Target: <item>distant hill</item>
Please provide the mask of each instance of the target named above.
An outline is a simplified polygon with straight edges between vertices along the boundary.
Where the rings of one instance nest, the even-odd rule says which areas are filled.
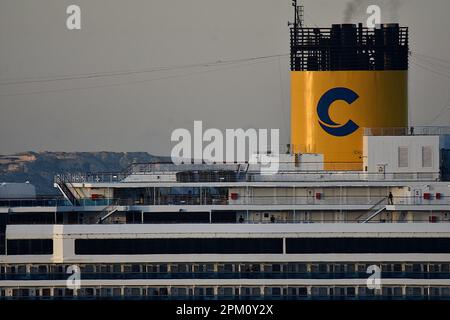
[[[142,163],[162,161],[169,161],[171,158],[155,156],[145,152],[131,152],[127,153],[111,152],[26,152],[10,155],[0,155],[0,182],[23,182],[28,181],[34,185],[38,194],[43,195],[59,194],[53,186],[53,180],[55,175],[67,172],[77,173],[82,172],[118,172],[123,170],[133,163]]]

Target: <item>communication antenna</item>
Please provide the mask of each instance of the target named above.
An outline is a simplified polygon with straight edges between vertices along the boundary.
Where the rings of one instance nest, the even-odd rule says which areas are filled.
[[[299,5],[297,4],[297,0],[292,0],[292,5],[294,8],[294,22],[288,22],[288,26],[294,26],[295,29],[300,28],[304,26],[304,7],[303,5]]]

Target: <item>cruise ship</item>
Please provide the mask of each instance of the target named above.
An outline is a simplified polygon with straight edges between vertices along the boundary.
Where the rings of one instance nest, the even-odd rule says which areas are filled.
[[[413,127],[408,124],[407,86],[408,54],[408,29],[397,24],[380,25],[373,29],[351,24],[334,25],[330,28],[306,28],[302,22],[302,7],[295,5],[295,21],[291,27],[291,142],[287,151],[279,154],[274,149],[264,155],[279,160],[279,171],[270,175],[261,173],[261,164],[249,162],[203,164],[135,163],[123,172],[63,173],[55,177],[54,184],[62,196],[52,198],[3,196],[0,201],[0,300],[37,299],[250,300],[450,300],[450,192],[448,127]]]

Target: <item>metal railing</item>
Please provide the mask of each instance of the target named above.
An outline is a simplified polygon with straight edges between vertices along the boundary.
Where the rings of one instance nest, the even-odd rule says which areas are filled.
[[[90,296],[86,295],[46,296],[17,295],[13,296],[6,296],[0,297],[0,301],[3,300],[152,300],[156,301],[177,300],[215,300],[220,301],[225,300],[229,301],[254,300],[284,300],[288,301],[301,300],[317,300],[322,301],[335,300],[339,301],[346,300],[375,300],[382,301],[393,300],[418,301],[429,300],[433,301],[438,300],[446,301],[450,300],[450,296],[420,295],[421,296],[405,295],[394,296],[386,295],[329,295],[119,295],[100,295]]]
[[[159,195],[154,198],[152,197],[141,199],[130,199],[110,198],[94,199],[88,198],[78,199],[78,207],[98,207],[102,210],[109,206],[163,206],[161,205],[172,206],[209,205],[249,205],[247,206],[262,205],[272,206],[281,205],[323,205],[340,206],[344,205],[357,206],[374,206],[380,201],[380,197],[354,196],[347,196],[343,197],[335,196],[325,196],[321,194],[320,199],[315,196],[252,196],[240,195],[234,200],[227,197],[229,196],[215,196],[176,194]],[[0,207],[58,207],[73,206],[67,199],[56,198],[52,199],[0,199]],[[414,205],[450,205],[450,196],[441,196],[438,200],[435,196],[427,200],[422,197],[406,196],[399,197],[397,195],[393,200],[393,206]]]
[[[391,127],[369,128],[364,128],[364,136],[397,136],[420,135],[446,135],[450,134],[450,126],[415,126],[413,127]]]
[[[241,272],[97,272],[82,272],[81,276],[82,280],[108,280],[159,279],[330,279],[367,279],[367,272],[282,272],[277,272],[243,271]],[[67,280],[67,273],[63,272],[50,272],[48,273],[6,273],[0,274],[0,281],[44,280]],[[381,272],[381,278],[386,279],[450,279],[450,272]]]
[[[61,180],[67,183],[106,183],[135,182],[130,177],[141,177],[140,182],[171,182],[188,183],[186,182],[196,183],[215,182],[219,183],[226,182],[261,182],[265,181],[278,182],[315,182],[319,181],[324,182],[339,182],[374,181],[434,181],[439,181],[441,177],[440,172],[388,172],[382,173],[376,172],[354,171],[336,171],[314,170],[305,171],[281,169],[274,175],[261,175],[259,170],[250,170],[245,173],[240,173],[240,177],[232,181],[226,179],[222,179],[212,170],[209,175],[204,172],[199,179],[177,181],[176,176],[179,171],[174,166],[171,171],[163,171],[159,172],[151,171],[145,171],[131,174],[121,173],[82,173],[59,176]],[[150,174],[153,178],[149,178]]]
[[[377,214],[379,213],[385,208],[386,204],[387,197],[384,197],[381,199],[376,203],[365,213],[359,216],[356,220],[363,223],[368,222]]]

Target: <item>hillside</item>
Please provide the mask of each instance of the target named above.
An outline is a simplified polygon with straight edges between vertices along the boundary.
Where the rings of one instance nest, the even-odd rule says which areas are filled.
[[[110,152],[26,152],[10,155],[0,155],[0,182],[23,182],[28,181],[36,186],[37,193],[41,195],[50,195],[58,192],[53,186],[53,181],[54,175],[67,172],[116,172],[121,171],[133,163],[143,163],[157,161],[168,161],[168,158],[155,156],[145,152],[132,152],[128,153]]]

